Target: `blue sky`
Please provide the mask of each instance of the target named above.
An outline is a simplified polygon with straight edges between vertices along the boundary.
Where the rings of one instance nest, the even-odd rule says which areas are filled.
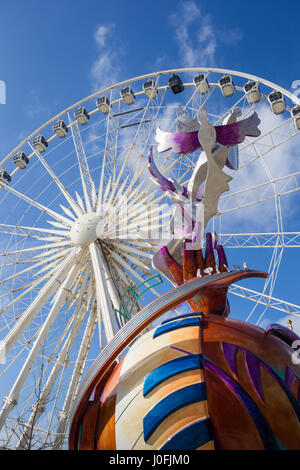
[[[49,2],[12,0],[1,5],[0,28],[0,79],[6,83],[6,104],[0,105],[0,151],[3,156],[13,149],[21,140],[58,112],[94,91],[107,85],[149,72],[187,66],[216,66],[246,72],[266,78],[290,90],[293,81],[300,79],[299,62],[299,50],[297,38],[300,4],[290,0],[286,8],[280,2],[252,0],[246,8],[237,0],[229,0],[172,2],[168,0],[145,2],[131,0],[126,3],[119,1],[87,0],[83,2],[76,0],[53,0]],[[279,290],[281,296],[300,304],[299,296],[289,284],[284,283]],[[287,266],[292,266],[293,256],[290,252],[287,256]]]

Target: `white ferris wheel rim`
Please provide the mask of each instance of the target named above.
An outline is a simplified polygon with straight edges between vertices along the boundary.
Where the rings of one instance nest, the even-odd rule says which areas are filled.
[[[70,106],[66,108],[46,122],[28,136],[9,153],[0,163],[0,169],[3,168],[3,164],[24,145],[28,143],[33,151],[29,158],[36,154],[30,143],[31,139],[46,127],[60,118],[65,114],[88,101],[108,92],[138,81],[151,78],[158,78],[162,76],[178,73],[204,73],[207,75],[213,73],[233,76],[255,81],[259,84],[265,85],[271,89],[279,91],[296,104],[300,104],[300,99],[289,91],[274,83],[261,77],[255,75],[234,70],[219,68],[197,67],[191,68],[177,68],[154,72],[149,73],[128,79],[117,83],[93,93]],[[98,107],[89,113],[91,116],[96,113],[100,112]],[[144,95],[145,91],[134,92],[136,96]],[[158,86],[159,90],[170,88],[166,85]],[[244,291],[244,294],[249,295],[249,299],[254,300],[250,292]],[[283,230],[278,229],[276,234],[284,236],[287,234],[282,234]],[[123,100],[120,98],[110,104],[120,103]],[[194,83],[184,83],[184,86],[194,86]],[[275,198],[278,198],[276,185],[273,186],[276,193]],[[236,234],[229,234],[230,239],[234,239]],[[49,143],[56,137],[55,134],[48,140]],[[250,234],[245,234],[246,237],[256,235],[252,233]],[[243,92],[242,88],[237,86],[236,89]],[[20,169],[16,168],[12,175]],[[293,233],[287,235],[292,238]],[[265,296],[264,301],[267,302],[267,296]],[[212,83],[216,88],[218,84]],[[238,190],[237,194],[244,192]],[[275,233],[271,233],[270,236],[273,237]],[[259,154],[254,158],[260,158]],[[298,238],[297,232],[295,234],[296,238]],[[261,96],[266,99],[265,95]],[[224,198],[227,199],[225,194]]]
[[[296,104],[300,106],[300,99],[294,94],[282,87],[270,81],[255,75],[228,69],[203,67],[196,67],[192,68],[180,68],[164,70],[165,71],[153,72],[122,81],[93,93],[71,105],[66,108],[47,121],[25,138],[10,152],[4,157],[0,163],[0,167],[20,149],[24,145],[32,139],[36,135],[40,133],[44,128],[59,119],[60,117],[86,102],[114,89],[119,88],[128,84],[141,80],[164,75],[168,75],[176,73],[195,73],[200,72],[209,74],[210,73],[226,74],[244,78],[247,80],[252,80],[267,86],[267,87],[278,90]],[[145,93],[142,91],[136,93],[137,96]]]

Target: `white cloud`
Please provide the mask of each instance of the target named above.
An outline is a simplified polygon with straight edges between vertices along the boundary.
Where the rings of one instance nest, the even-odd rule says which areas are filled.
[[[189,1],[182,4],[181,8],[171,15],[170,19],[175,31],[175,37],[179,45],[179,51],[182,64],[188,67],[212,65],[215,61],[215,54],[217,46],[217,42],[216,33],[214,29],[210,15],[204,15],[196,3],[192,1]],[[197,30],[197,34],[192,33],[192,26],[196,26]]]
[[[215,26],[213,16],[204,12],[198,1],[190,0],[176,5],[176,12],[170,15],[170,22],[174,29],[174,35],[179,48],[179,58],[182,65],[187,67],[214,66],[216,63],[216,55],[218,51],[219,45],[235,46],[243,37],[242,32],[237,28],[224,28]]]
[[[277,318],[275,322],[266,317],[264,319],[260,324],[260,327],[265,328],[271,324],[271,323],[275,323],[280,324],[286,327],[287,328],[289,328],[289,324],[288,321],[291,320],[292,322],[292,327],[294,332],[299,336],[300,336],[300,317],[298,317],[291,315],[287,315]],[[270,311],[274,312],[274,309]]]
[[[99,46],[100,47],[104,47],[106,44],[107,39],[108,35],[111,31],[113,29],[113,25],[112,24],[107,26],[102,25],[98,26],[98,27],[94,35],[95,40]]]
[[[120,70],[120,66],[118,61],[118,57],[121,51],[118,48],[114,43],[114,36],[115,24],[110,24],[108,25],[99,25],[94,34],[94,39],[97,45],[98,51],[98,57],[94,62],[91,69],[91,74],[93,90],[94,91],[100,90],[117,82]]]
[[[293,331],[299,336],[300,336],[300,319],[299,317],[291,316],[285,316],[279,320],[279,323],[283,325],[288,327],[288,320],[291,320],[292,322]]]
[[[31,103],[28,107],[27,113],[30,118],[33,118],[37,116],[42,114],[50,116],[51,114],[49,106],[41,101],[41,100],[37,94],[34,90],[30,90]]]

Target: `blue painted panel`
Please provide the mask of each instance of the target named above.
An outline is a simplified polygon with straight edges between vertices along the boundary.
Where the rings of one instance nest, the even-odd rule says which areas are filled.
[[[205,418],[189,425],[180,431],[167,441],[161,448],[161,450],[194,450],[204,444],[212,440],[213,439],[212,434],[211,423],[209,418]]]
[[[203,316],[202,312],[191,312],[193,313],[189,313],[185,314],[175,317],[165,320],[160,324],[163,325],[167,323],[171,322],[175,320],[177,320],[188,317]]]
[[[189,317],[191,318],[187,318],[177,321],[170,322],[161,326],[156,329],[154,333],[153,338],[155,338],[170,331],[186,327],[197,326],[201,326],[201,319],[198,317]]]
[[[188,405],[206,400],[206,391],[205,382],[194,384],[183,388],[172,393],[156,404],[145,416],[143,420],[143,426],[144,440],[147,441],[162,422],[169,416],[177,410]]]
[[[169,378],[181,373],[187,371],[198,369],[202,369],[202,363],[201,361],[202,355],[198,354],[193,354],[180,357],[163,364],[146,375],[144,383],[143,392],[144,397],[152,391],[156,387]]]

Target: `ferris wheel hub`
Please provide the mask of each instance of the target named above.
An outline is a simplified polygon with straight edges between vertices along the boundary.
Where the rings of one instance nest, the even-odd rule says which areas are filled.
[[[89,212],[79,216],[74,222],[70,231],[70,236],[72,243],[76,246],[86,246],[94,242],[98,237],[100,226],[101,216],[93,212]]]

